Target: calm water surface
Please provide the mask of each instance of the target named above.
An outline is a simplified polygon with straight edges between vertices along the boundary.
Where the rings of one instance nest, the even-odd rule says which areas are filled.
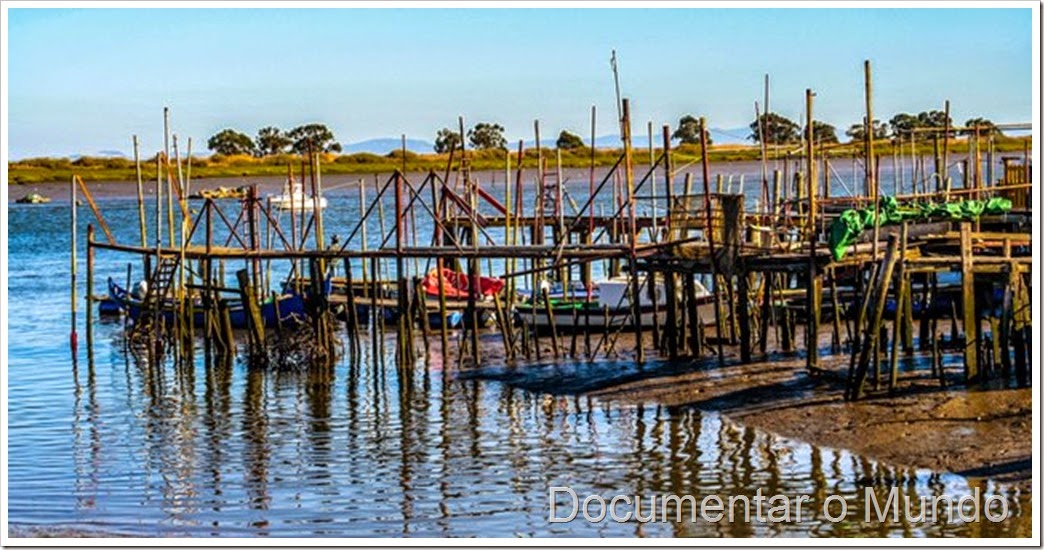
[[[387,367],[368,356],[356,367],[343,360],[330,372],[293,372],[255,369],[241,363],[207,369],[201,356],[193,365],[148,367],[125,352],[121,321],[95,323],[93,350],[87,350],[82,322],[78,354],[70,355],[68,201],[40,206],[9,205],[8,233],[8,502],[10,523],[23,527],[70,527],[85,531],[150,536],[645,536],[858,535],[897,536],[952,535],[1029,536],[1031,512],[1028,494],[990,483],[891,467],[840,451],[815,447],[734,424],[720,415],[650,404],[623,407],[596,399],[535,394],[493,381],[463,380],[442,368],[438,355],[404,375],[394,369],[389,341]],[[840,494],[851,504],[847,521],[828,523],[816,505],[788,524],[588,522],[548,523],[548,488],[568,484],[579,494],[690,494],[699,499],[707,495],[810,494],[820,502],[828,494]],[[911,495],[963,495],[977,487],[985,494],[1000,494],[1010,505],[1012,518],[998,524],[863,524],[863,487],[869,484],[882,494],[895,484]],[[136,204],[132,199],[110,198],[99,202],[120,242],[137,242]],[[346,235],[359,214],[353,190],[334,190],[326,230]],[[106,275],[124,281],[128,257],[99,251],[94,292],[102,292]],[[90,212],[80,209],[80,273],[83,277],[82,237]]]

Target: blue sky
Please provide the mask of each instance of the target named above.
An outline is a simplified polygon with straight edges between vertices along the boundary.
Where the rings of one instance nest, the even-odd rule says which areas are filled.
[[[162,107],[171,106],[174,131],[201,150],[210,134],[229,126],[253,136],[261,126],[291,127],[316,120],[328,124],[342,143],[402,135],[432,141],[439,127],[455,127],[458,114],[469,124],[486,120],[503,124],[509,140],[532,139],[532,120],[540,118],[543,135],[556,135],[562,128],[589,137],[591,105],[598,106],[598,135],[616,133],[610,50],[617,49],[623,95],[632,98],[635,134],[643,136],[646,121],[675,124],[686,113],[706,116],[711,127],[742,127],[754,119],[754,101],[761,98],[764,73],[772,75],[771,109],[795,120],[802,114],[805,88],[816,90],[815,115],[843,130],[863,114],[862,60],[873,62],[875,113],[887,120],[892,114],[940,108],[948,98],[957,123],[978,115],[1000,122],[1029,122],[1032,116],[1032,9],[760,9],[32,9],[8,10],[9,156],[92,154],[107,150],[130,151],[130,135],[139,134],[145,152],[153,152],[162,146]]]

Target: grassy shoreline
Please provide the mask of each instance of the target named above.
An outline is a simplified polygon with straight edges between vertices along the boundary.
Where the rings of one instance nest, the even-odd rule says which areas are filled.
[[[66,158],[33,158],[8,163],[8,184],[17,185],[67,181],[75,174],[87,181],[132,181],[137,178],[133,160],[122,158],[82,157],[74,161]],[[408,172],[445,171],[450,160],[448,154],[424,154],[397,151],[384,155],[361,153],[341,155],[325,154],[322,160],[323,174],[362,174],[385,173],[404,168]],[[299,173],[302,160],[300,156],[285,154],[261,158],[246,156],[213,156],[192,159],[191,174],[194,179],[229,177],[285,176],[289,164]],[[579,168],[594,166],[612,166],[622,154],[622,149],[595,149],[593,156],[589,148],[561,150],[562,167]],[[471,170],[503,170],[509,154],[512,170],[518,167],[518,151],[487,150],[467,152]],[[761,155],[759,146],[725,145],[709,147],[709,162],[758,161]],[[1019,153],[1032,147],[1032,137],[999,137],[995,139],[995,152],[1000,153]],[[699,146],[682,145],[672,149],[672,161],[677,165],[696,162],[702,158]],[[848,158],[862,155],[862,143],[829,145],[824,149],[831,158]],[[800,155],[800,145],[769,147],[769,159]],[[147,180],[155,178],[155,157],[142,160],[142,177]],[[875,146],[875,152],[883,158],[894,154],[891,141],[881,140]],[[536,168],[537,150],[532,148],[524,151],[523,168]],[[951,140],[950,152],[957,155],[968,151],[966,138]],[[649,153],[647,149],[634,149],[633,158],[636,165],[648,164]],[[917,155],[931,156],[935,153],[931,142],[917,143]],[[556,161],[555,149],[544,148],[544,156],[550,164]],[[910,155],[910,145],[902,146],[902,154]],[[452,170],[459,166],[459,156],[453,160]],[[659,155],[662,149],[655,149],[654,154]]]

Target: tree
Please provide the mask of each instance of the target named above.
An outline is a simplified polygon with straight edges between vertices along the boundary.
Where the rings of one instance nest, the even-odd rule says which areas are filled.
[[[812,128],[813,132],[813,142],[818,145],[827,144],[835,144],[839,142],[836,132],[836,128],[830,124],[817,120],[813,120]],[[803,131],[803,135],[807,135],[807,126]]]
[[[440,154],[447,153],[461,146],[462,140],[459,132],[454,132],[446,127],[438,131],[434,144],[434,148],[435,152]]]
[[[256,151],[258,156],[265,156],[285,153],[287,149],[293,142],[289,137],[276,127],[269,126],[259,130],[256,139]]]
[[[584,146],[583,140],[577,135],[564,130],[562,130],[556,142],[556,147],[560,149],[574,149],[583,148]]]
[[[918,117],[907,113],[898,113],[890,119],[889,124],[893,136],[899,138],[906,137],[915,129],[919,127]]]
[[[948,118],[943,111],[934,110],[930,111],[918,113],[917,118],[917,123],[919,128],[927,128],[942,129],[947,126],[952,127],[952,119]]]
[[[209,138],[207,143],[208,149],[216,153],[223,155],[252,154],[254,150],[254,144],[252,139],[247,135],[232,129],[225,129]]]
[[[341,145],[336,141],[332,132],[325,125],[317,123],[313,123],[305,125],[299,126],[287,133],[287,137],[292,141],[292,152],[299,154],[306,154],[309,150],[309,144],[311,144],[311,150],[317,152],[338,152],[342,151]]]
[[[953,128],[952,119],[946,117],[946,115],[943,111],[934,110],[930,111],[923,111],[915,115],[904,113],[896,114],[888,123],[892,128],[892,133],[894,137],[899,138],[906,137],[915,130],[922,129],[934,130],[935,135],[940,135],[944,133],[943,128],[947,126]],[[954,135],[953,130],[951,130],[950,135]]]
[[[671,137],[680,141],[681,144],[693,144],[697,145],[701,143],[701,139],[700,134],[702,130],[700,120],[690,115],[684,115],[679,121],[678,127]],[[712,140],[708,131],[707,141],[708,145],[712,145]]]
[[[996,135],[1002,135],[1002,133],[993,122],[984,118],[979,117],[968,120],[963,124],[967,129],[961,132],[966,135],[973,135],[977,126],[979,133],[980,136],[987,136],[991,134]]]
[[[482,150],[489,149],[506,149],[506,140],[503,136],[504,129],[500,124],[480,122],[467,132],[468,140],[472,147]]]
[[[865,123],[858,123],[850,126],[845,133],[853,142],[862,142],[865,138]],[[888,138],[888,125],[875,118],[873,126],[873,138],[877,140]]]
[[[749,137],[760,144],[761,140],[761,127],[764,126],[765,138],[765,144],[776,144],[791,143],[799,141],[799,134],[800,126],[792,121],[782,116],[775,113],[765,113],[749,125],[753,133]]]

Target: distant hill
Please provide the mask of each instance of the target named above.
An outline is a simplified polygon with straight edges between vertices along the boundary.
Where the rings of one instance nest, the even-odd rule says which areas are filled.
[[[751,131],[746,127],[721,129],[717,128],[710,128],[710,135],[713,145],[755,145],[752,140],[746,139]],[[598,148],[622,148],[621,137],[615,134],[596,136],[594,145]],[[648,134],[643,132],[632,136],[634,147],[639,148],[648,147]],[[541,139],[542,146],[548,148],[554,148],[558,137]],[[662,145],[660,137],[658,133],[654,138],[654,144],[657,148]],[[535,140],[529,140],[524,143],[527,148],[534,146]],[[588,137],[582,137],[586,143],[591,139]],[[676,139],[672,144],[677,144]]]
[[[393,151],[400,150],[402,146],[402,142],[401,138],[377,138],[354,143],[346,144],[342,145],[344,153],[353,153],[364,152],[385,155]],[[406,139],[406,148],[410,151],[420,153],[428,153],[433,152],[433,144],[424,140],[412,139]]]

